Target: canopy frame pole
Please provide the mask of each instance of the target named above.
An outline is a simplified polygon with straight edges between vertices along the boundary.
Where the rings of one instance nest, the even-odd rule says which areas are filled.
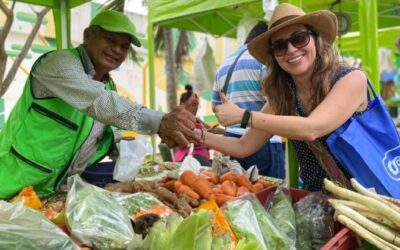
[[[186,18],[197,27],[204,33],[208,33],[208,31],[201,25],[192,18],[190,17]]]
[[[362,67],[366,72],[376,92],[380,93],[379,70],[378,45],[378,34],[377,29],[378,25],[377,10],[377,2],[368,0],[359,0],[359,19],[360,39],[361,49]]]
[[[68,48],[70,41],[70,23],[69,25],[70,17],[70,10],[67,6],[67,0],[58,0],[56,7],[53,7],[52,12],[53,10],[53,15],[55,24],[56,40],[56,45],[58,50]]]
[[[149,108],[155,110],[155,90],[154,63],[154,36],[153,23],[149,22],[148,25],[148,72],[149,76],[148,80],[149,80],[148,84],[149,84],[148,90],[149,94]],[[152,157],[154,161],[155,160],[156,152],[156,140],[155,135],[151,136],[151,142],[153,149],[153,153]]]
[[[286,144],[286,148],[285,152],[287,152],[286,155],[286,175],[286,179],[288,179],[289,186],[293,188],[298,188],[299,186],[299,165],[297,159],[296,152],[294,151],[293,144],[288,140]],[[301,8],[302,6],[302,0],[288,0],[288,3],[295,5]]]

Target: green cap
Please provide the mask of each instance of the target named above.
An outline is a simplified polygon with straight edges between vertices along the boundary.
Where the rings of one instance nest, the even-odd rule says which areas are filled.
[[[111,10],[106,10],[99,13],[90,21],[90,27],[95,25],[99,26],[105,30],[112,32],[125,33],[131,35],[131,40],[133,44],[139,47],[142,45],[139,40],[136,36],[136,29],[134,25],[128,17],[122,13],[117,11]]]

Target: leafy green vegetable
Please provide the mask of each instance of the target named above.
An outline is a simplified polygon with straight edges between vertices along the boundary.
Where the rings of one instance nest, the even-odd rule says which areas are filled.
[[[275,225],[271,216],[264,208],[257,198],[252,193],[240,199],[237,199],[227,203],[223,209],[224,213],[228,218],[230,222],[233,226],[236,234],[238,235],[240,239],[254,240],[258,242],[261,249],[279,249],[281,250],[290,249],[290,239]]]
[[[205,210],[200,210],[199,212],[191,215],[184,219],[177,229],[172,239],[171,246],[170,250],[187,250],[194,249],[202,250],[211,249],[212,239],[211,232],[211,228],[213,224],[212,212]]]
[[[127,212],[112,195],[110,192],[84,182],[77,174],[73,178],[73,185],[68,193],[66,205],[66,222],[72,234],[77,237],[86,245],[93,246],[97,249],[126,249],[129,243],[132,239],[134,235],[133,229]]]
[[[129,215],[133,215],[138,213],[141,210],[145,210],[149,209],[154,205],[160,205],[164,204],[152,195],[148,193],[140,192],[137,193],[129,194],[130,195],[117,196],[116,198],[120,205],[122,205],[127,211]]]
[[[213,212],[201,209],[199,212],[192,214],[183,220],[181,217],[175,214],[168,217],[167,222],[157,221],[150,230],[143,242],[142,246],[135,248],[129,248],[129,250],[140,250],[138,249],[152,250],[211,250],[232,249],[229,235],[222,235],[220,234],[212,235],[212,227],[214,223]]]
[[[291,239],[296,240],[296,222],[295,213],[292,204],[291,197],[285,193],[283,189],[278,188],[276,192],[272,195],[269,202],[270,204],[268,212],[270,213],[273,218],[275,223],[281,230],[283,232]]]

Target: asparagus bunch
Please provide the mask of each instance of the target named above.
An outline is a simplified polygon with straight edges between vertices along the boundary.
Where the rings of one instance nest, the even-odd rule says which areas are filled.
[[[351,183],[355,191],[340,187],[327,179],[324,180],[325,189],[331,192],[337,199],[329,199],[330,204],[335,208],[335,218],[344,225],[370,243],[381,249],[396,249],[400,250],[400,201],[389,197],[377,194],[365,188],[353,178]]]

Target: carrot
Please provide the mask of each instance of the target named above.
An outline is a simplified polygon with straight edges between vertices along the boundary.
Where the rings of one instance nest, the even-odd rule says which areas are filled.
[[[264,186],[262,184],[257,182],[257,184],[256,182],[253,186],[255,192],[258,192],[264,189]]]
[[[235,181],[237,176],[237,174],[232,171],[229,171],[225,173],[221,176],[220,177],[220,182],[222,183],[226,180]]]
[[[156,214],[160,216],[165,216],[174,213],[174,211],[170,208],[167,206],[163,204],[159,205],[157,204],[155,205],[154,205],[150,208],[146,210],[141,210],[137,213],[131,216],[131,217],[135,219],[145,214]]]
[[[199,194],[196,193],[193,189],[186,185],[181,185],[178,190],[178,194],[182,194],[186,195],[191,198],[197,200],[201,199],[200,198]]]
[[[238,188],[237,195],[235,196],[241,196],[241,195],[246,193],[249,192],[248,188],[241,186],[239,187]]]
[[[235,198],[234,197],[229,195],[221,194],[216,194],[215,196],[215,200],[219,206],[223,206],[226,202],[231,200]]]
[[[207,177],[211,183],[216,184],[219,182],[218,176],[216,176],[213,172],[206,170],[204,170],[200,173],[203,175]]]
[[[253,193],[255,192],[254,188],[252,184],[248,178],[248,177],[244,175],[240,175],[236,178],[236,182],[237,186],[243,186],[247,188],[248,188],[249,191]]]
[[[237,193],[237,188],[236,184],[233,181],[227,180],[223,182],[221,186],[222,192],[227,195],[229,195],[235,197]]]
[[[193,186],[194,191],[198,193],[200,196],[201,197],[207,199],[207,197],[211,194],[212,190],[212,186],[210,182],[204,178],[200,177],[197,177],[194,183],[194,188]]]
[[[176,181],[177,180],[171,180],[166,182],[163,184],[163,188],[164,187],[171,191],[174,191],[174,185]]]
[[[222,194],[223,192],[221,188],[219,187],[213,187],[212,189],[212,193],[215,194]]]
[[[268,187],[272,185],[272,182],[266,180],[262,178],[260,178],[255,182],[257,183],[261,183],[264,187],[264,188]]]
[[[192,188],[194,188],[194,183],[197,176],[196,175],[193,171],[189,170],[185,170],[181,175],[179,180],[183,183],[182,184],[186,185]]]
[[[215,201],[216,200],[215,195],[214,193],[210,193],[207,198],[208,201],[212,200]]]
[[[178,193],[178,191],[181,185],[182,186],[183,185],[181,181],[175,181],[174,185],[173,190],[175,193]]]

